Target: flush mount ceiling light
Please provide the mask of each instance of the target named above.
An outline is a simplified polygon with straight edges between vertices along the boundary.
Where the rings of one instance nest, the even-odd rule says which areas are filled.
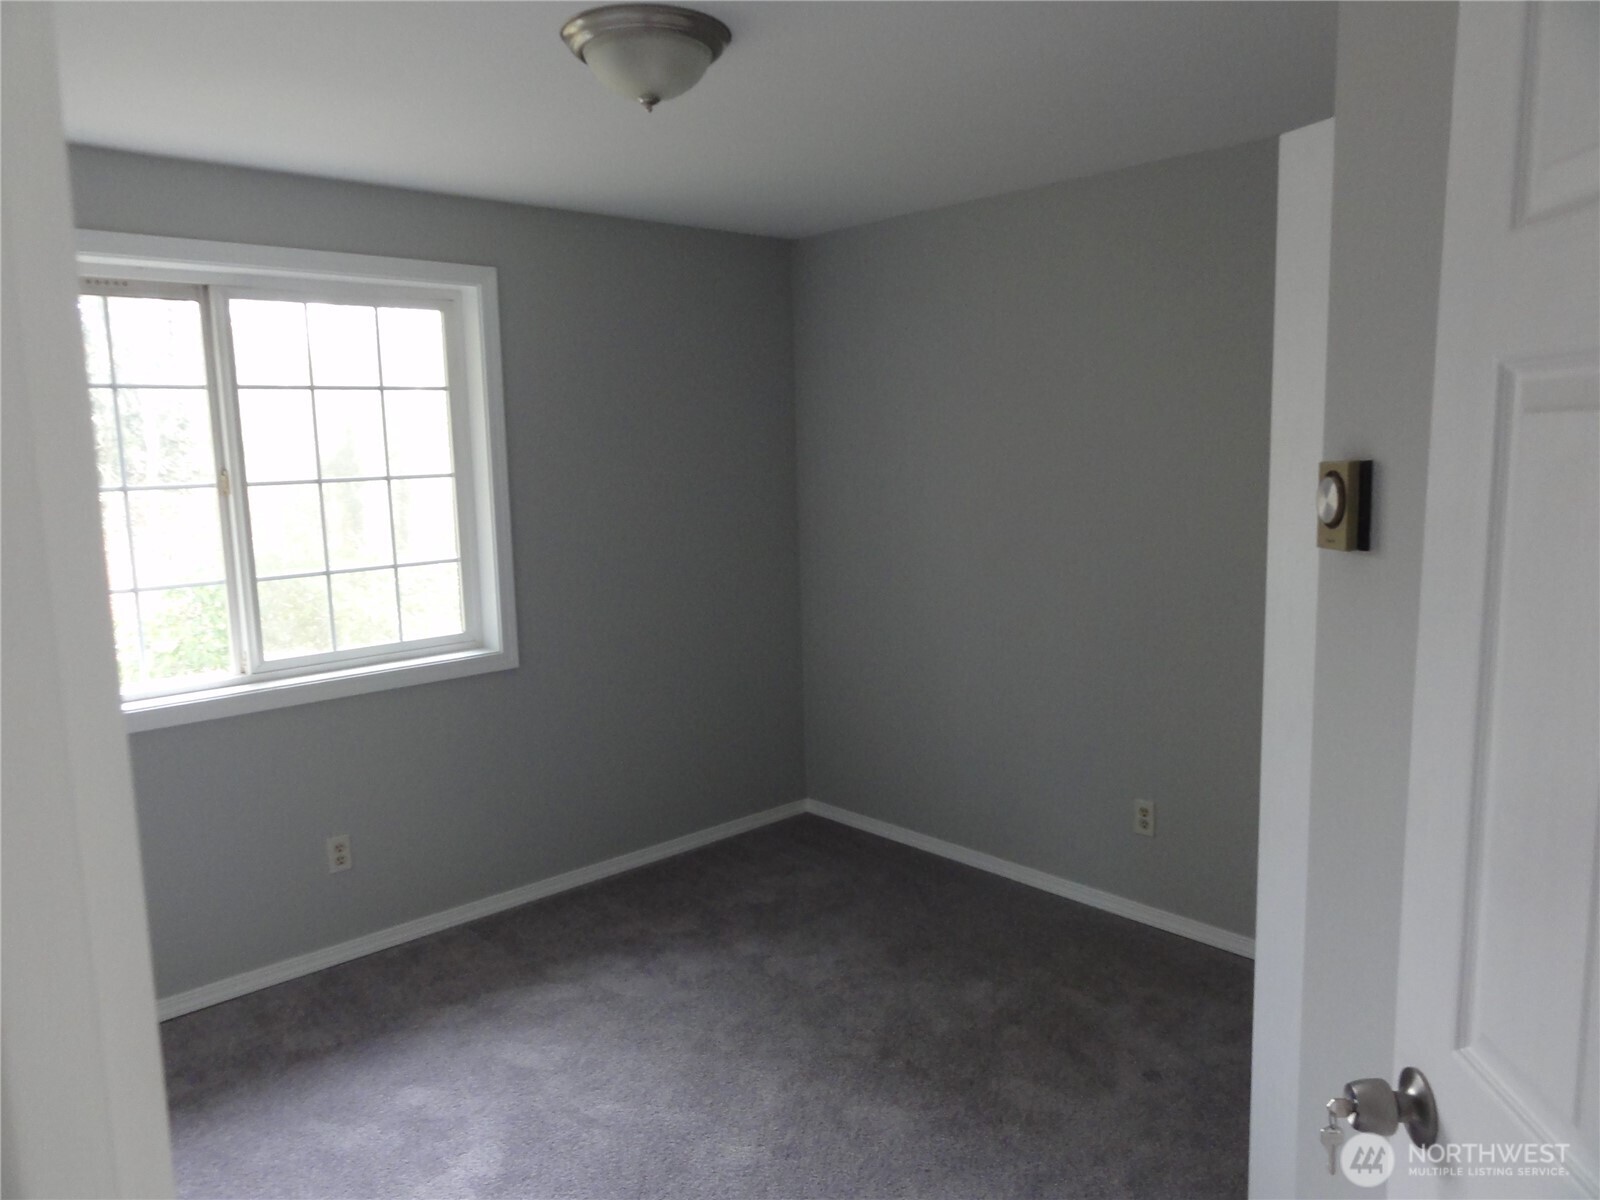
[[[691,9],[659,4],[621,4],[590,9],[569,20],[560,31],[565,43],[608,88],[638,101],[649,112],[660,101],[673,98],[692,88],[731,40],[731,32],[721,21]]]

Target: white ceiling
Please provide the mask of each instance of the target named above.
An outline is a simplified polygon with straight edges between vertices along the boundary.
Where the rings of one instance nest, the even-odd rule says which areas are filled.
[[[600,86],[560,42],[559,28],[584,2],[453,2],[135,3],[91,1],[56,5],[65,122],[70,139],[84,143],[714,228],[796,237],[1274,134],[1332,114],[1335,8],[1324,3],[826,2],[755,0],[699,4],[731,27],[734,42],[694,91],[648,114]]]

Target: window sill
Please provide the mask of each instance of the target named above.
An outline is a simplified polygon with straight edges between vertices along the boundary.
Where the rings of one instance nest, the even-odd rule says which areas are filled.
[[[519,664],[515,650],[476,649],[401,661],[361,666],[284,679],[255,680],[171,695],[127,701],[122,705],[126,730],[133,733],[216,719],[515,668]]]

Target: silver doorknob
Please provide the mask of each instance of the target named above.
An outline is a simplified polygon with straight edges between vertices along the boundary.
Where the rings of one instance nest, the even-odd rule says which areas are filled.
[[[1438,1112],[1432,1090],[1424,1074],[1414,1067],[1406,1067],[1400,1073],[1398,1089],[1391,1089],[1385,1080],[1374,1078],[1353,1081],[1345,1085],[1344,1093],[1351,1106],[1350,1119],[1355,1130],[1389,1137],[1403,1123],[1414,1145],[1425,1147],[1436,1144],[1439,1134]]]

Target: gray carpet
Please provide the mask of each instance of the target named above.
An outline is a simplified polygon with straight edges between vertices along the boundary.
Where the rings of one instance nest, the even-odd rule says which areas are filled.
[[[163,1028],[177,1177],[184,1197],[1238,1197],[1245,1193],[1251,970],[1246,960],[808,816],[166,1022]]]

